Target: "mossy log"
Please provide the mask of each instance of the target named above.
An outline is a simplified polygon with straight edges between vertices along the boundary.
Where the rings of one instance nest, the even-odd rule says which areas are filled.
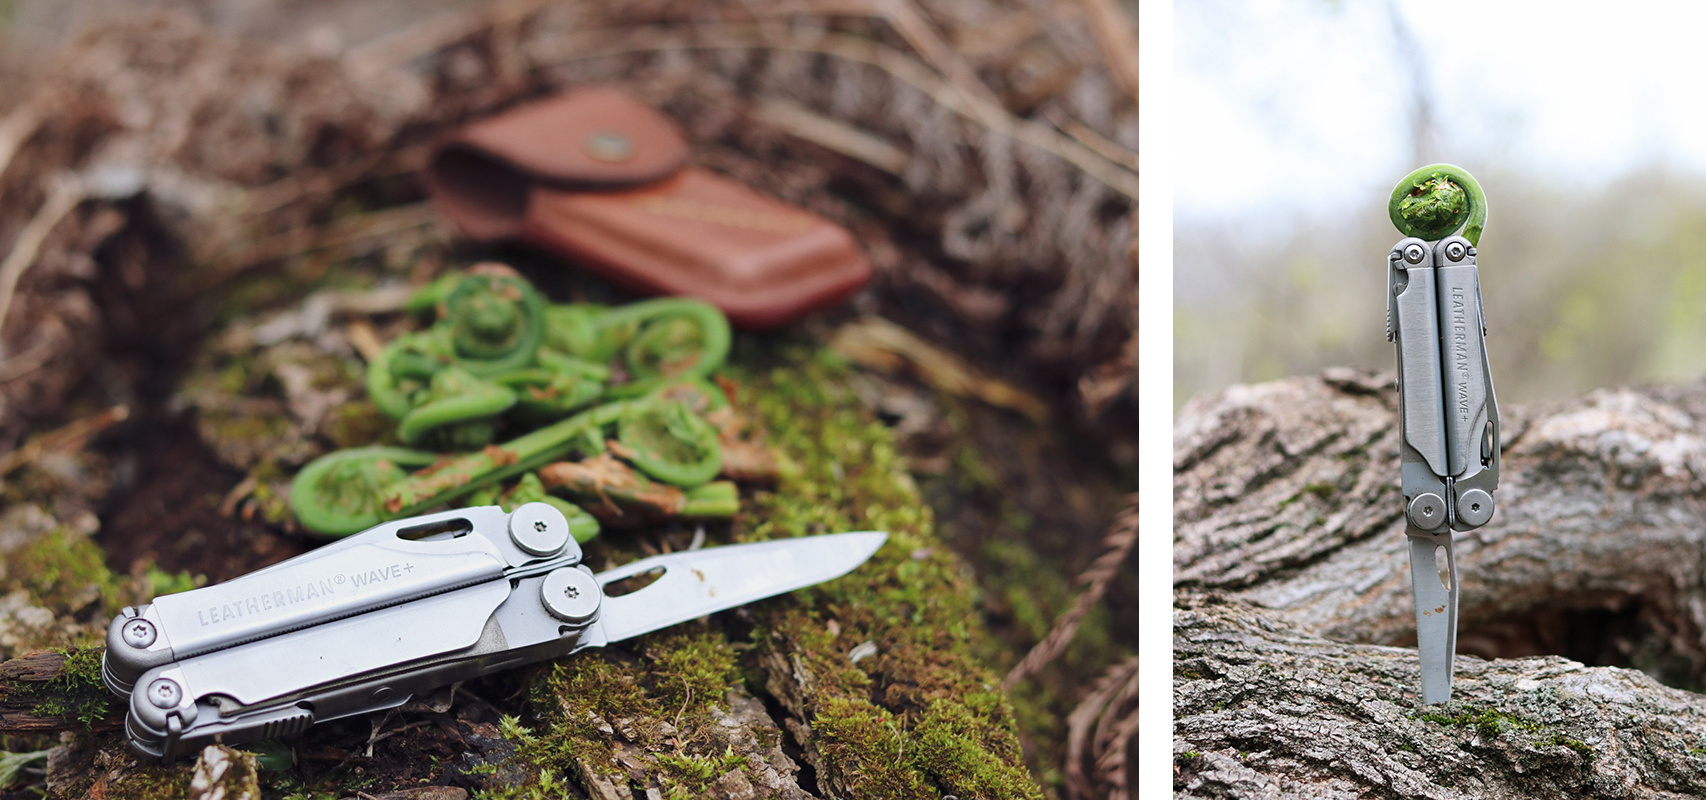
[[[758,355],[741,370],[742,393],[771,440],[798,469],[748,500],[731,538],[757,540],[848,530],[887,530],[891,540],[867,564],[841,579],[516,673],[525,701],[510,706],[524,718],[483,725],[460,717],[453,696],[406,705],[402,720],[376,714],[372,735],[314,731],[281,746],[301,759],[324,749],[354,755],[383,736],[406,740],[453,730],[454,746],[481,752],[466,768],[435,761],[413,765],[427,781],[459,783],[504,798],[564,797],[627,798],[648,796],[830,798],[1037,798],[1041,793],[1024,766],[1012,710],[996,676],[974,654],[978,620],[961,561],[936,539],[930,514],[894,448],[891,433],[845,389],[848,370],[796,347],[789,355]],[[0,665],[0,709],[17,706],[18,714],[0,716],[0,734],[32,734],[62,730],[93,730],[49,762],[49,796],[81,796],[99,783],[106,798],[191,796],[192,763],[146,766],[129,756],[116,729],[120,703],[93,708],[84,700],[102,700],[98,649],[32,655]],[[599,570],[642,554],[643,541],[612,534],[589,544],[588,559]],[[281,792],[310,784],[288,768],[260,776],[261,788]]]
[[[1486,527],[1457,538],[1456,555],[1461,581],[1460,632],[1453,700],[1437,706],[1422,705],[1397,469],[1396,399],[1390,376],[1332,369],[1323,375],[1231,389],[1187,403],[1175,424],[1174,764],[1176,797],[1633,798],[1706,796],[1706,695],[1698,694],[1706,664],[1706,504],[1700,496],[1706,476],[1706,386],[1608,390],[1545,406],[1503,408],[1503,471],[1496,515]]]
[[[99,651],[32,651],[0,663],[0,735],[41,734],[87,729],[112,730],[118,727],[117,721],[109,718],[104,688],[99,685],[98,672],[91,672],[89,668],[99,669]]]

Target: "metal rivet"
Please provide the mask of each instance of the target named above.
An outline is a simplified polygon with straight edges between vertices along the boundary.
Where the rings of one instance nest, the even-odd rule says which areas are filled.
[[[136,619],[125,624],[122,629],[122,638],[125,643],[134,648],[143,649],[152,645],[157,640],[157,631],[153,624],[146,620]]]
[[[1425,254],[1425,250],[1421,245],[1412,243],[1404,249],[1404,257],[1406,261],[1412,264],[1417,264],[1421,262]]]
[[[182,691],[180,686],[174,681],[164,678],[154,680],[149,686],[147,693],[150,702],[155,706],[162,709],[170,709],[176,707],[182,699]]]
[[[541,585],[541,601],[552,616],[569,623],[578,624],[590,621],[596,614],[601,602],[602,590],[594,578],[577,568],[567,567],[555,570],[548,574]]]
[[[633,146],[629,137],[620,133],[606,131],[592,133],[583,141],[583,146],[588,155],[599,161],[610,162],[620,162],[628,160],[633,154]]]
[[[512,541],[522,550],[534,556],[546,556],[559,552],[570,539],[569,527],[565,516],[555,507],[543,502],[535,502],[521,505],[510,516],[510,534]]]
[[[1454,261],[1462,259],[1465,255],[1465,248],[1463,244],[1459,242],[1453,242],[1447,245],[1446,252],[1447,258]]]

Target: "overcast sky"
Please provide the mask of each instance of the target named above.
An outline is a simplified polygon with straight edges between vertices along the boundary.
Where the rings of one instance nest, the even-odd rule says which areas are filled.
[[[1493,159],[1508,167],[1559,175],[1560,183],[1597,183],[1654,163],[1706,174],[1706,3],[1662,2],[1602,4],[1417,0],[1193,0],[1175,4],[1176,134],[1175,213],[1178,224],[1235,219],[1283,221],[1288,215],[1329,213],[1384,198],[1396,180],[1414,167],[1412,64],[1422,64],[1422,79],[1434,104],[1434,160],[1455,161],[1474,171]],[[1406,60],[1392,14],[1394,7],[1421,57]]]

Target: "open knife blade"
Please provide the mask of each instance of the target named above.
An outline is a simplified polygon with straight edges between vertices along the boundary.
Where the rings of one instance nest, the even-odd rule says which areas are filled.
[[[601,619],[608,641],[615,642],[762,599],[820,583],[844,575],[866,561],[888,538],[885,532],[855,532],[706,548],[648,557],[596,575],[600,587],[660,569],[665,572],[653,582],[631,593],[604,597]]]

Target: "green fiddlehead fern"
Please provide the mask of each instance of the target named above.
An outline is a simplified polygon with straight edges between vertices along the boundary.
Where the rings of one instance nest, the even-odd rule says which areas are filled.
[[[680,402],[657,400],[631,406],[618,420],[618,440],[627,452],[619,453],[642,471],[660,481],[684,487],[695,486],[712,480],[721,469],[721,450],[717,430],[704,418]]]
[[[598,321],[607,311],[606,307],[590,304],[552,304],[547,307],[545,314],[544,345],[553,350],[593,362],[607,362],[613,356],[618,343],[601,337]]]
[[[611,375],[608,367],[542,348],[535,367],[496,376],[493,380],[515,391],[519,400],[513,414],[522,422],[537,424],[561,418],[600,399]]]
[[[448,328],[454,354],[458,364],[477,376],[486,377],[527,367],[533,363],[544,337],[545,321],[545,303],[532,286],[518,276],[489,269],[465,277],[440,303],[441,323]]]
[[[1461,168],[1450,164],[1434,164],[1416,170],[1399,182],[1393,190],[1389,203],[1389,218],[1403,235],[1434,241],[1459,233],[1476,247],[1486,222],[1487,205],[1484,193],[1476,180]]]
[[[628,380],[621,385],[611,387],[606,394],[615,397],[631,397],[646,394],[664,380],[693,376],[704,376],[723,364],[732,338],[727,318],[714,307],[701,301],[684,298],[661,298],[636,303],[609,311],[597,320],[602,339],[616,342]]]
[[[398,433],[404,444],[430,446],[442,450],[468,450],[481,447],[490,442],[495,434],[499,416],[517,403],[517,393],[502,385],[477,378],[462,368],[448,367],[432,375],[428,392],[399,422]]]
[[[296,475],[291,484],[290,502],[299,522],[310,530],[325,534],[342,536],[358,532],[395,517],[385,510],[383,496],[385,489],[406,477],[409,470],[428,465],[439,457],[434,453],[399,448],[367,447],[334,452],[311,462]]]
[[[680,403],[699,415],[706,415],[729,407],[729,400],[724,391],[703,378],[698,376],[689,376],[660,383],[648,393],[648,397]]]
[[[533,470],[574,450],[601,441],[599,433],[604,427],[615,423],[629,406],[646,401],[601,405],[504,443],[439,461],[429,468],[403,477],[383,489],[383,505],[388,519],[419,513],[436,504],[450,501],[470,493],[482,486]]]
[[[728,517],[738,508],[738,495],[727,482],[709,483],[723,466],[717,419],[728,410],[728,395],[705,379],[727,357],[731,336],[727,319],[713,306],[687,298],[661,298],[615,308],[583,304],[548,305],[526,280],[500,264],[484,264],[463,275],[446,275],[415,294],[405,308],[412,313],[436,312],[437,319],[425,330],[404,334],[383,348],[369,365],[367,387],[376,406],[399,422],[399,436],[407,445],[472,452],[442,456],[419,450],[367,448],[331,454],[306,466],[293,484],[291,499],[305,528],[340,536],[468,496],[504,502],[521,495],[560,504],[574,522],[573,504],[546,496],[533,470],[574,453],[628,461],[621,468],[699,514]],[[500,444],[490,444],[501,424],[522,429],[545,426]],[[519,475],[521,480],[505,494],[495,487]],[[578,528],[576,538],[597,532]]]
[[[387,344],[368,366],[366,381],[369,396],[380,410],[394,419],[403,419],[416,404],[416,396],[429,388],[432,375],[444,367],[451,359],[448,343],[440,331],[430,330],[403,335]]]

